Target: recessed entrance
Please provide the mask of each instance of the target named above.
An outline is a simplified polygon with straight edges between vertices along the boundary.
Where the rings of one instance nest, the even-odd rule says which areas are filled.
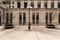
[[[6,25],[5,29],[8,29],[13,28],[12,19],[13,19],[12,14],[13,13],[6,13],[6,20],[5,27]]]

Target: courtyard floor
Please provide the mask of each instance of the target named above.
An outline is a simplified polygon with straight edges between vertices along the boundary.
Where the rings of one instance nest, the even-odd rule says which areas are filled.
[[[60,30],[56,29],[52,29],[44,28],[41,27],[40,29],[26,30],[21,29],[21,28],[18,27],[13,29],[8,29],[0,31],[0,40],[60,40]]]

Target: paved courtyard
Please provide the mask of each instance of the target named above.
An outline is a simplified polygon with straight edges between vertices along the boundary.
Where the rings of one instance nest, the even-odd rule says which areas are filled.
[[[60,30],[56,29],[52,29],[44,28],[41,27],[40,29],[35,29],[28,31],[29,30],[24,30],[19,27],[16,27],[18,28],[4,30],[0,31],[0,40],[60,40]]]

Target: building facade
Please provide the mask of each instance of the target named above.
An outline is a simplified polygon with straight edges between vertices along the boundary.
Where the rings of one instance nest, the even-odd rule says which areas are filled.
[[[10,27],[11,23],[14,27],[17,26],[29,26],[29,22],[30,24],[30,26],[40,26],[38,27],[42,26],[46,26],[48,24],[52,24],[56,25],[56,28],[58,24],[59,26],[60,22],[60,0],[3,0],[1,1],[2,7],[2,11],[1,9],[2,13],[1,14],[3,15],[2,18],[0,18],[1,19],[0,22],[1,24],[7,26],[5,25],[9,25]],[[4,21],[1,22],[2,19]],[[27,7],[31,6],[30,7],[30,8]]]

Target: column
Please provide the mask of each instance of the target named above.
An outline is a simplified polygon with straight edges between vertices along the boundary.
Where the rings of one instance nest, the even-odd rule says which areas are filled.
[[[44,1],[41,1],[41,8],[44,8]]]
[[[37,1],[34,1],[34,8],[37,8]]]
[[[13,7],[12,0],[10,5],[12,9],[13,8],[12,5]]]
[[[31,1],[26,2],[28,3],[27,6],[30,6],[31,5]]]
[[[24,1],[21,1],[21,8],[24,8]]]
[[[51,0],[48,0],[47,4],[47,8],[51,8]]]
[[[54,8],[58,8],[58,1],[56,0],[54,2]]]
[[[18,2],[14,1],[14,8],[17,8],[17,3]]]

